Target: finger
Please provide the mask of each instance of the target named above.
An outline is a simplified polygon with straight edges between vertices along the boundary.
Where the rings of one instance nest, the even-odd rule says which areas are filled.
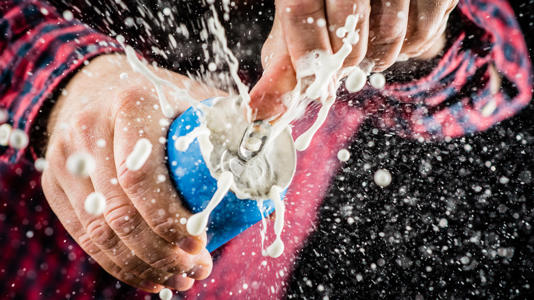
[[[86,233],[83,226],[75,214],[73,209],[66,195],[57,182],[50,173],[50,169],[46,169],[42,176],[42,185],[44,194],[47,198],[50,206],[58,218],[72,237],[80,246],[93,259],[106,271],[116,278],[132,286],[140,288],[148,292],[155,293],[160,291],[162,286],[158,284],[145,280],[133,274],[127,270],[122,269],[116,264],[93,243],[91,239]]]
[[[330,54],[332,53],[332,49],[330,43],[328,31],[326,26],[320,27],[315,24],[316,20],[325,19],[325,11],[324,0],[289,0],[281,1],[276,2],[277,15],[279,14],[282,29],[293,66],[295,67],[298,75],[298,60],[313,50],[323,50]]]
[[[254,120],[267,120],[275,118],[285,112],[286,107],[281,96],[294,89],[297,82],[295,70],[292,65],[291,59],[285,43],[281,26],[278,15],[275,15],[275,19],[273,23],[273,27],[267,39],[262,48],[262,64],[264,71],[260,79],[253,88],[250,93],[250,106],[252,110]]]
[[[420,47],[419,52],[412,52],[409,54],[405,54],[407,58],[413,57],[413,58],[425,60],[433,58],[436,55],[443,49],[446,43],[446,37],[445,32],[447,28],[447,20],[444,20],[441,26],[438,30],[436,34],[429,40],[424,42]]]
[[[443,28],[443,24],[446,24],[450,13],[455,7],[458,1],[457,0],[433,1],[417,0],[419,1],[411,1],[409,16],[408,27],[405,43],[403,45],[401,52],[409,57],[413,57],[425,51],[420,50],[431,40],[435,39],[436,35]]]
[[[183,220],[188,218],[192,214],[183,204],[170,180],[167,167],[165,143],[167,128],[162,128],[157,122],[164,117],[160,110],[153,108],[157,101],[154,96],[143,91],[134,89],[127,91],[120,95],[116,102],[117,104],[113,127],[113,154],[118,181],[122,189],[144,219],[155,233],[169,242],[177,245],[184,250],[192,254],[198,253],[206,244],[206,234],[199,236],[189,236]],[[142,138],[148,139],[152,146],[148,159],[142,165],[138,170],[132,170],[127,167],[126,160],[133,150],[136,144]]]
[[[408,0],[378,0],[371,2],[371,10],[369,40],[368,50],[366,57],[375,62],[375,66],[374,71],[382,71],[386,69],[396,61],[401,49],[406,34],[410,1]]]
[[[344,65],[345,67],[354,66],[360,63],[366,55],[369,30],[369,21],[370,5],[369,0],[326,0],[326,8],[328,23],[330,41],[334,52],[337,52],[343,44],[343,40],[342,37],[337,36],[337,30],[345,25],[346,17],[352,14],[358,14],[358,21],[357,28],[359,36],[358,43],[354,44],[351,52],[345,60]]]

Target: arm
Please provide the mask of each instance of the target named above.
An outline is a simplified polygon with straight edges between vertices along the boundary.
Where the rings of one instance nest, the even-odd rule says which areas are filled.
[[[0,43],[0,108],[5,109],[9,115],[7,122],[14,128],[22,130],[28,135],[34,130],[41,131],[44,124],[35,124],[38,115],[51,107],[53,101],[52,97],[55,90],[77,69],[91,58],[103,53],[119,51],[118,45],[110,38],[93,30],[76,20],[65,21],[47,2],[39,0],[26,0],[22,1],[8,0],[0,2],[0,32],[2,36]],[[36,159],[38,150],[31,146],[38,143],[33,138],[29,146],[25,149],[16,149],[12,147],[0,146],[0,161],[13,163],[25,156],[30,159]],[[41,135],[35,139],[44,139]]]

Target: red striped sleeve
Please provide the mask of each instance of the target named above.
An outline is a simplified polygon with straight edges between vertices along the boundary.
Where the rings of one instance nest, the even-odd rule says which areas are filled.
[[[0,108],[7,110],[9,117],[7,121],[15,128],[21,129],[29,135],[33,125],[34,121],[42,109],[43,104],[51,100],[54,92],[66,78],[91,58],[104,53],[121,51],[120,46],[111,38],[95,31],[76,20],[66,20],[60,17],[59,13],[45,1],[33,0],[4,0],[0,5],[0,34],[4,37],[0,42]],[[25,149],[19,150],[6,146],[0,146],[0,161],[13,163],[24,157],[31,159],[35,159],[35,152],[31,140],[29,146]]]

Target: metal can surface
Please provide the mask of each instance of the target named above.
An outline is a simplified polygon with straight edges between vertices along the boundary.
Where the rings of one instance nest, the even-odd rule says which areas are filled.
[[[185,136],[200,126],[205,119],[205,112],[197,107],[191,107],[172,122],[168,133],[167,146],[168,164],[171,176],[180,195],[182,200],[192,213],[198,213],[206,207],[217,188],[217,181],[212,174],[214,169],[203,154],[201,150],[201,144],[196,137],[183,152],[175,148],[175,139]],[[264,196],[243,193],[235,183],[222,200],[212,212],[209,219],[207,234],[208,241],[207,248],[210,252],[216,249],[266,216],[273,212],[274,208],[271,200]],[[278,185],[283,189],[282,198],[287,190],[295,171],[296,165],[296,153],[292,138],[289,130],[284,130],[273,142],[274,151],[266,154],[268,159],[283,160],[279,163],[274,163],[274,174]],[[229,97],[208,99],[201,103],[206,107],[210,107],[213,115],[218,113],[217,107],[224,105],[236,105],[236,100]],[[222,130],[213,130],[210,134],[210,140],[215,137],[211,135],[227,132],[231,130],[233,135],[243,135],[247,129],[242,122],[235,121],[224,126],[229,127]],[[235,142],[230,140],[228,145],[223,146],[232,154],[236,147]],[[260,212],[258,207],[258,201],[262,201],[264,209]],[[236,119],[241,116],[240,110],[236,110]],[[280,153],[285,155],[280,159]]]

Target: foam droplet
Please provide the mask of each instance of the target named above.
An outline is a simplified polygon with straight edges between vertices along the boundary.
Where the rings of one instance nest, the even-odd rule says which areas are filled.
[[[348,91],[352,93],[354,93],[360,91],[365,85],[367,78],[366,74],[364,73],[362,69],[361,69],[357,67],[350,73],[345,82],[345,86]]]
[[[29,139],[26,133],[22,130],[18,129],[14,129],[11,133],[9,138],[9,142],[10,146],[16,149],[21,149],[25,148],[28,144],[29,143]]]
[[[102,194],[97,192],[92,192],[94,193],[89,194],[85,200],[84,204],[84,208],[86,212],[92,215],[100,215],[104,212],[105,206],[105,198]]]
[[[163,288],[159,293],[159,296],[161,300],[171,300],[173,296],[173,294],[171,290],[167,288]]]
[[[376,171],[374,175],[374,180],[376,184],[382,187],[386,187],[387,186],[391,183],[392,179],[391,173],[388,170],[384,169],[380,169]]]
[[[48,162],[43,158],[39,158],[34,162],[34,166],[37,171],[42,172],[45,170],[48,164]]]
[[[345,162],[349,160],[350,158],[350,152],[346,149],[342,149],[337,153],[337,157],[340,161]]]
[[[149,140],[145,138],[140,138],[136,143],[133,150],[127,158],[126,163],[127,168],[134,171],[138,170],[144,165],[151,153],[152,149],[152,145]]]
[[[372,86],[377,89],[381,89],[384,88],[386,81],[384,75],[381,73],[375,73],[370,76],[369,81],[371,85]]]
[[[207,226],[208,218],[201,212],[193,215],[187,220],[187,224],[186,226],[188,233],[194,236],[196,236],[200,235],[204,231],[206,226]]]
[[[7,146],[9,142],[9,138],[11,133],[12,128],[11,125],[7,124],[4,124],[0,125],[0,146]]]
[[[77,176],[84,177],[88,177],[90,173],[92,173],[95,169],[95,163],[94,159],[90,154],[82,152],[78,152],[69,156],[66,163],[67,170],[72,174]]]
[[[266,250],[266,254],[271,257],[276,258],[280,256],[283,252],[285,247],[284,244],[281,239],[277,238]]]

